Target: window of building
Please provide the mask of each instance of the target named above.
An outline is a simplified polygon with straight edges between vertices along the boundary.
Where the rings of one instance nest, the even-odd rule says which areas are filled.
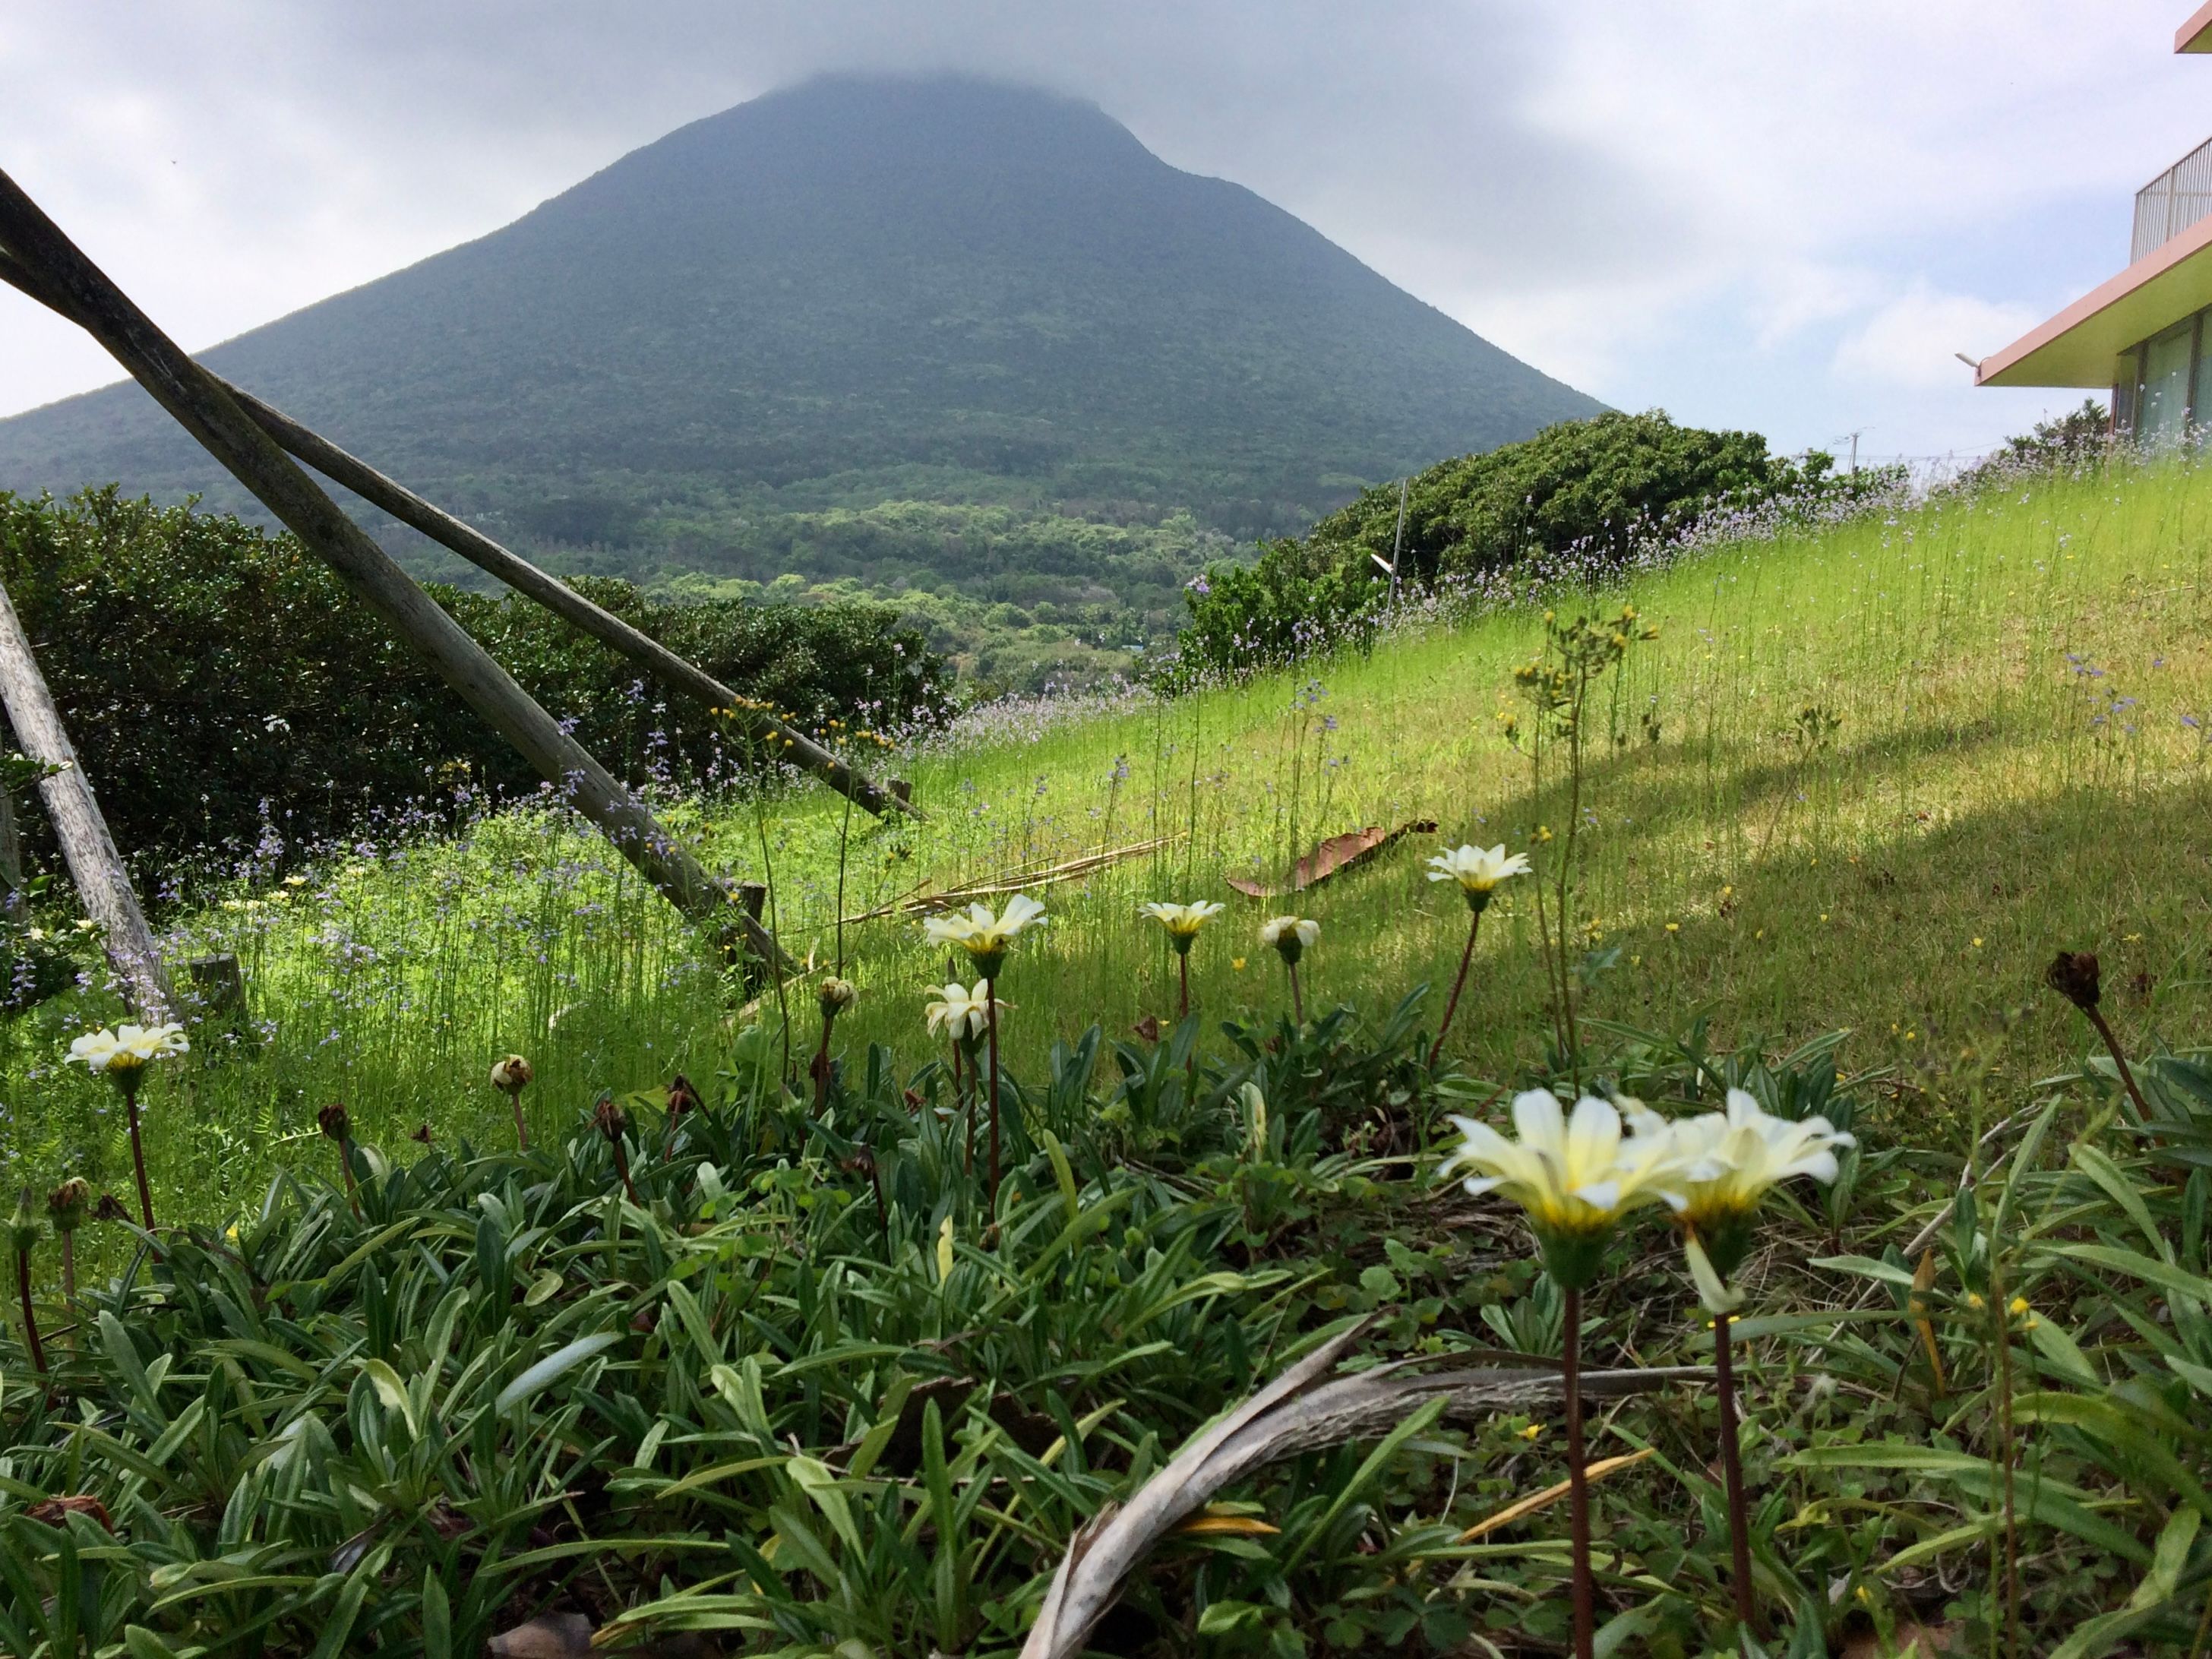
[[[2193,318],[2150,339],[2142,349],[2142,364],[2136,427],[2138,437],[2147,442],[2172,442],[2179,440],[2187,429],[2196,325]]]
[[[2114,432],[2130,435],[2135,428],[2136,392],[2141,370],[2141,353],[2139,349],[2131,349],[2118,356],[2115,364],[2113,390],[2112,416]]]
[[[2205,313],[2198,313],[2199,336],[2191,404],[2192,426],[2201,429],[2212,425],[2212,340],[2205,335]]]

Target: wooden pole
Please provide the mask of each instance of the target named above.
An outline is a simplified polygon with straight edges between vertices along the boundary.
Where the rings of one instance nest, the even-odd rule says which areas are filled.
[[[88,782],[76,756],[20,618],[3,588],[0,588],[0,702],[25,755],[56,769],[38,786],[74,883],[89,916],[102,927],[106,952],[136,1012],[147,1023],[167,1023],[176,1018],[176,1004],[151,933]]]
[[[805,769],[872,813],[925,816],[896,783],[888,789],[849,767],[841,757],[772,715],[744,707],[738,693],[568,585],[243,389],[210,371],[203,371],[288,453],[528,597],[657,677],[673,689],[712,708],[727,709],[758,742]],[[0,279],[89,329],[93,324],[68,303],[67,297],[0,248]]]
[[[702,920],[726,912],[724,891],[648,813],[289,458],[223,387],[162,332],[57,228],[4,171],[0,171],[0,240],[36,285],[29,290],[86,327],[130,373],[398,635],[427,659],[443,679],[610,839],[629,861],[687,916]]]

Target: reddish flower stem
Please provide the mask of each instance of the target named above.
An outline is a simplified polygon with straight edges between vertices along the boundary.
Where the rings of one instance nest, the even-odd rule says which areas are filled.
[[[33,1306],[29,1253],[25,1249],[16,1253],[17,1282],[27,1346],[36,1372],[43,1376],[46,1371],[46,1364]]]
[[[133,1156],[134,1170],[144,1227],[149,1233],[153,1231],[155,1224],[142,1144],[136,1087],[126,1085],[125,1091],[129,1134]]]
[[[2139,1113],[2147,1119],[2153,1115],[2141,1092],[2119,1042],[2100,1008],[2091,1005],[2083,1011],[2112,1054],[2125,1090]]]
[[[1457,973],[1428,1062],[1429,1070],[1435,1071],[1469,970],[1479,928],[1481,912],[1477,911],[1471,913],[1469,931]]]

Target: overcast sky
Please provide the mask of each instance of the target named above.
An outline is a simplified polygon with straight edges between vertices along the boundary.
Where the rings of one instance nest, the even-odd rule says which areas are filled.
[[[2081,393],[1974,392],[1954,353],[1986,354],[2125,264],[2132,191],[2212,131],[2212,61],[2171,54],[2185,0],[1529,0],[1516,3],[1308,0],[380,0],[367,5],[289,0],[0,0],[0,163],[169,331],[195,349],[499,226],[623,153],[687,121],[822,70],[969,70],[1090,97],[1173,165],[1245,184],[1494,342],[1615,405],[1765,431],[1778,447],[1826,446],[1856,428],[1867,454],[1978,450]],[[0,415],[118,378],[97,347],[0,289]]]

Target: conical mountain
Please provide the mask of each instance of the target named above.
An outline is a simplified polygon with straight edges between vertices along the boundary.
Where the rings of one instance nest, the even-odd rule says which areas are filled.
[[[600,568],[796,568],[805,561],[763,530],[782,516],[901,500],[995,504],[1021,513],[1153,523],[1178,508],[1232,538],[1299,528],[1362,484],[1599,408],[1398,289],[1301,222],[1237,185],[1171,168],[1097,107],[1040,92],[965,79],[830,79],[763,96],[646,145],[499,231],[258,328],[205,353],[206,362],[422,491],[532,546],[599,546]],[[0,488],[67,489],[93,481],[236,506],[236,489],[135,386],[123,385],[0,421]],[[910,576],[941,561],[927,538],[902,560]]]

